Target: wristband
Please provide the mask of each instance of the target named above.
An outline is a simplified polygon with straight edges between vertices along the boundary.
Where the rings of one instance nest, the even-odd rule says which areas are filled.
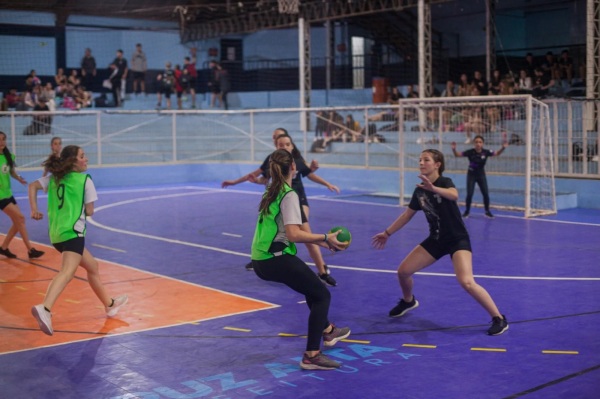
[[[324,242],[327,242],[328,237],[326,233],[324,235]]]
[[[387,235],[389,237],[392,235],[388,232],[387,227],[384,231]]]

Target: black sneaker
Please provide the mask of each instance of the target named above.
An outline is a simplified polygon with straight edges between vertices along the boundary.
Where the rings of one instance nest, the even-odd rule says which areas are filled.
[[[8,258],[16,258],[16,255],[11,252],[8,248],[6,249],[4,249],[0,248],[0,254],[3,255]]]
[[[28,253],[28,257],[31,259],[33,259],[41,257],[46,252],[37,250],[34,248],[32,248]]]
[[[327,265],[325,263],[324,268],[326,274],[331,274],[331,273]]]
[[[466,218],[465,219],[469,217],[469,211],[465,211],[462,215],[462,218]]]
[[[490,211],[486,211],[485,214],[486,217],[492,219],[494,218],[494,216]]]
[[[329,274],[325,273],[318,275],[321,280],[326,284],[330,286],[334,287],[337,285],[337,281]]]
[[[492,318],[492,326],[488,329],[487,334],[492,336],[499,335],[503,333],[507,330],[508,330],[509,326],[505,316],[503,314],[501,318],[497,316]]]
[[[402,298],[395,307],[389,311],[389,316],[392,317],[398,317],[402,316],[409,311],[418,307],[419,303],[413,295],[413,300],[410,302],[405,302]]]
[[[245,269],[248,271],[253,271],[253,264],[254,263],[250,262],[245,265]]]

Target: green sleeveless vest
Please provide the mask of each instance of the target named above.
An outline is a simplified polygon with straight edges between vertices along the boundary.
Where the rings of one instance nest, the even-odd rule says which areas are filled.
[[[49,231],[50,240],[53,244],[63,242],[78,237],[84,237],[86,232],[85,211],[84,196],[85,198],[85,184],[90,175],[76,172],[69,172],[57,185],[55,179],[51,176],[48,188],[48,209]]]
[[[276,221],[281,211],[280,207],[282,199],[290,192],[294,190],[286,184],[283,189],[279,194],[276,200],[269,205],[269,215],[259,214],[252,245],[251,256],[252,260],[265,260],[275,257],[269,250],[278,232],[278,226]],[[295,255],[297,251],[295,244],[291,242],[281,251],[286,254]]]

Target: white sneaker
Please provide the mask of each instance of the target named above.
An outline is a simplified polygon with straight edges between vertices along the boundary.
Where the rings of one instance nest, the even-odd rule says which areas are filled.
[[[465,144],[470,144],[471,143],[471,139],[469,138],[468,137],[465,141]]]
[[[126,304],[128,301],[128,296],[126,295],[122,295],[112,299],[115,301],[111,307],[106,307],[106,310],[107,316],[111,317],[116,316],[122,306]]]
[[[35,305],[31,310],[32,314],[37,321],[42,332],[48,335],[53,335],[53,330],[51,318],[51,313],[45,309],[43,304]]]

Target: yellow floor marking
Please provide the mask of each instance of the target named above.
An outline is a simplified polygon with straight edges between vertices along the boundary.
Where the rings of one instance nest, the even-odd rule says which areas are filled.
[[[575,354],[579,354],[579,352],[577,351],[567,351],[549,350],[542,350],[542,353],[547,354],[571,354],[571,355]]]
[[[178,322],[187,324],[198,325],[201,323],[196,321],[189,322],[191,321],[181,320],[175,320]]]
[[[16,286],[14,287],[20,290],[25,291],[28,289],[26,287],[20,286]]]
[[[249,329],[240,328],[232,327],[223,327],[223,329],[228,330],[244,332],[251,332],[251,330]]]
[[[366,344],[370,344],[371,342],[372,341],[357,340],[343,339],[342,342],[353,343]]]
[[[76,304],[80,304],[82,302],[75,300],[69,299],[65,299],[65,302]]]
[[[45,293],[43,292],[38,292],[37,294],[41,296],[45,296]]]
[[[498,352],[505,352],[508,350],[501,348],[471,348],[472,351],[481,351]]]
[[[432,345],[414,344],[404,344],[401,346],[408,347],[425,348],[434,349],[438,347],[436,345]]]
[[[299,335],[295,334],[283,333],[279,333],[278,336],[285,337],[296,337]]]

